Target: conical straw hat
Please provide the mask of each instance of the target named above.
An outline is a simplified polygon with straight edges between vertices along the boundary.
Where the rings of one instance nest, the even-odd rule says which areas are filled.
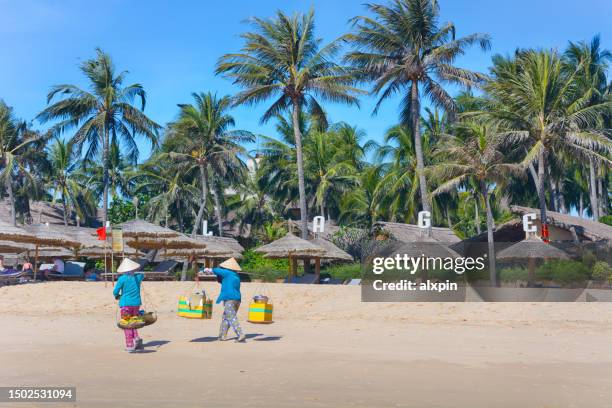
[[[231,270],[236,271],[241,271],[241,268],[237,261],[232,257],[219,264],[220,267]]]
[[[117,270],[117,273],[123,273],[135,271],[139,269],[140,269],[140,264],[128,258],[125,258],[121,263]]]

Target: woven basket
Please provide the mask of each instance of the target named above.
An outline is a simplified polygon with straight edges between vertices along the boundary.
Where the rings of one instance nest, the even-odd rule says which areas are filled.
[[[157,316],[155,312],[147,312],[143,314],[142,318],[145,324],[145,326],[148,326],[154,324],[157,320]]]

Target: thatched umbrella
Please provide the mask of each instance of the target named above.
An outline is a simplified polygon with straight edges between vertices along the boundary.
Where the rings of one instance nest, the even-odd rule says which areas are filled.
[[[47,224],[38,224],[36,225],[27,225],[22,228],[13,227],[11,226],[13,230],[16,228],[19,230],[13,238],[8,238],[8,239],[19,242],[30,243],[35,245],[34,279],[36,279],[38,265],[38,256],[39,248],[43,246],[50,247],[68,247],[72,248],[80,246],[78,240],[63,232]],[[21,231],[24,231],[29,236],[24,236]],[[0,230],[4,231],[1,224],[0,226]],[[0,238],[4,237],[2,234]]]
[[[317,277],[316,279],[317,283],[320,279],[320,269],[321,259],[334,260],[352,261],[354,260],[352,256],[329,241],[325,239],[316,237],[310,240],[309,241],[320,247],[325,251],[323,255],[317,256],[315,258],[315,273]]]
[[[290,276],[296,272],[297,266],[296,260],[300,258],[305,259],[312,257],[322,256],[325,254],[325,250],[316,244],[297,237],[290,233],[275,241],[255,249],[256,252],[263,253],[265,257],[272,258],[288,258],[290,266]]]
[[[170,238],[180,236],[179,232],[139,219],[125,222],[120,225],[121,226],[124,237],[141,238]]]
[[[37,238],[29,232],[23,229],[24,228],[17,227],[0,219],[0,239],[14,242],[27,243],[32,243]]]
[[[569,259],[568,254],[562,250],[548,243],[546,243],[539,239],[530,238],[518,242],[515,244],[499,252],[496,256],[497,259],[503,260],[526,259],[528,260],[528,286],[532,286],[535,279],[535,259]]]
[[[38,254],[38,258],[36,259],[41,259],[46,260],[58,258],[59,259],[70,259],[75,258],[75,254],[71,251],[64,248],[46,248],[42,249],[39,249]],[[20,254],[21,258],[25,259],[29,259],[29,252],[24,252]]]
[[[25,250],[34,250],[35,246],[31,244],[19,243],[14,242],[10,241],[0,240],[0,253],[6,253],[17,254],[22,252]]]

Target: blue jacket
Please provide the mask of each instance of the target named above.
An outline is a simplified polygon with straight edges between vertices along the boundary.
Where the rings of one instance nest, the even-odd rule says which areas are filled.
[[[119,277],[113,291],[114,297],[120,296],[119,307],[132,306],[138,306],[142,305],[140,291],[141,283],[144,278],[144,273],[138,273],[132,274],[127,272]]]
[[[212,269],[214,274],[222,278],[221,291],[216,303],[219,303],[226,300],[232,300],[241,301],[240,284],[240,279],[238,273],[224,268],[216,267]]]

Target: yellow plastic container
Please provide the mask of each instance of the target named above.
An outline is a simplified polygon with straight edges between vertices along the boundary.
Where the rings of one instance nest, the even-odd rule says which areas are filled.
[[[213,304],[211,299],[207,299],[201,296],[179,296],[177,316],[196,319],[212,319],[212,314]]]
[[[260,303],[252,302],[249,307],[248,321],[252,323],[264,323],[272,323],[273,313],[273,304],[269,303]]]

